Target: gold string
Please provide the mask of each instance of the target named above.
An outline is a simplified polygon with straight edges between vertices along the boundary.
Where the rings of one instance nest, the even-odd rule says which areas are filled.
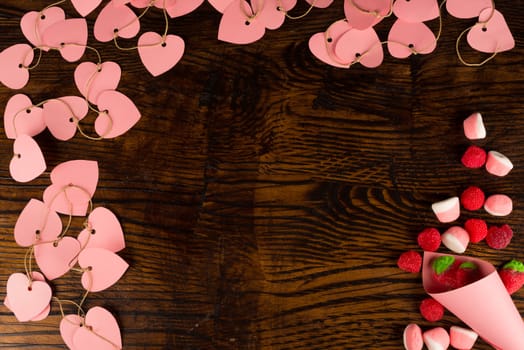
[[[24,68],[28,70],[32,70],[34,69],[40,64],[42,56],[42,51],[41,47],[34,47],[25,55],[22,61],[22,63],[20,63],[19,68]],[[36,62],[32,67],[31,65],[27,66],[24,64],[30,52],[34,52],[35,51],[38,50],[39,52],[38,57]]]
[[[33,281],[32,270],[32,256],[34,251],[34,247],[32,244],[26,252],[24,258],[24,268],[29,281],[29,287],[31,287]]]
[[[259,6],[261,2],[261,5],[259,9],[258,7],[256,12],[252,5],[248,4],[251,10],[251,14],[248,14],[245,9],[244,5],[245,1],[243,0],[239,0],[240,9],[247,19],[246,21],[246,25],[250,25],[248,24],[257,17],[264,5],[264,0],[261,0],[260,3],[257,3]],[[251,0],[255,2],[257,1],[255,0]]]
[[[317,1],[318,0],[313,0],[308,9],[302,14],[297,16],[293,16],[289,15],[288,11],[284,9],[281,0],[279,0],[277,1],[278,7],[277,5],[277,10],[283,12],[287,18],[291,19],[292,20],[297,20],[303,18],[309,14],[314,7]]]
[[[460,62],[466,66],[473,67],[478,67],[482,66],[493,59],[498,53],[498,51],[496,50],[488,57],[479,63],[471,63],[464,60],[460,52],[459,44],[463,36],[468,32],[474,27],[481,23],[477,23],[461,32],[456,41],[455,47],[457,55],[458,58]]]

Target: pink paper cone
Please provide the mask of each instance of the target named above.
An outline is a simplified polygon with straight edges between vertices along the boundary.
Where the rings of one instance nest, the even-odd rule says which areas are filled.
[[[454,290],[442,292],[432,277],[433,271],[430,265],[434,258],[444,255],[450,255],[429,252],[425,252],[424,255],[422,275],[424,288],[426,292],[476,332],[487,342],[497,349],[504,350],[524,350],[524,323],[520,314],[503,284],[494,266],[486,261],[474,258],[462,256],[453,256],[460,261],[471,261],[477,265],[482,276],[478,281]]]

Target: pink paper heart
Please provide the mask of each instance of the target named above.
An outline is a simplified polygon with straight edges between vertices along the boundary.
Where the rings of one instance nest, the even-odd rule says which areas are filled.
[[[80,232],[78,239],[80,241],[83,248],[103,248],[115,253],[125,248],[125,241],[123,231],[119,221],[113,212],[106,208],[102,207],[96,207],[90,214],[88,218],[88,227]]]
[[[391,0],[344,0],[344,12],[349,24],[354,28],[359,30],[363,30],[373,26],[382,21],[384,17],[388,15],[390,11]]]
[[[53,184],[47,187],[43,195],[44,203],[53,210],[68,215],[81,216],[85,216],[91,199],[96,189],[98,181],[98,165],[96,161],[78,160],[73,160],[59,164],[51,171],[51,180]]]
[[[432,52],[436,47],[436,38],[432,31],[423,23],[410,23],[397,19],[390,30],[388,38],[388,50],[393,57],[400,58],[405,58],[410,56],[414,51],[420,54],[427,54]]]
[[[29,69],[27,69],[33,60],[34,54],[32,47],[26,44],[15,44],[3,50],[0,54],[0,67],[3,67],[0,71],[0,81],[6,86],[11,89],[21,89],[29,82]]]
[[[34,250],[35,261],[36,261],[40,269],[47,279],[53,280],[62,276],[65,274],[76,264],[77,256],[80,250],[80,243],[74,237],[64,237],[57,242],[43,243],[35,245]]]
[[[14,229],[14,235],[16,243],[23,247],[28,247],[38,242],[52,241],[56,239],[61,232],[62,228],[62,223],[58,214],[50,209],[42,202],[36,199],[31,199],[26,205],[20,214],[16,222]]]
[[[60,323],[60,333],[62,338],[64,342],[70,349],[75,350],[73,342],[74,335],[84,322],[83,318],[75,314],[68,314],[70,315],[65,315],[62,319]]]
[[[423,22],[431,20],[439,17],[440,13],[439,6],[437,0],[396,0],[393,5],[393,13],[400,19],[406,22]]]
[[[490,53],[501,52],[510,50],[516,45],[512,34],[503,16],[499,11],[495,10],[490,19],[492,9],[488,8],[480,12],[479,21],[468,33],[467,40],[470,46],[474,49],[481,52]]]
[[[40,176],[46,169],[46,163],[41,149],[33,138],[27,135],[21,135],[14,141],[13,148],[13,152],[14,154],[11,160],[9,168],[11,176],[16,182],[28,182]]]
[[[77,11],[82,17],[86,17],[88,15],[98,7],[102,1],[103,0],[71,0],[71,2]]]
[[[337,57],[340,57],[341,60],[345,62],[351,62],[356,61],[369,68],[373,68],[379,66],[383,60],[383,50],[378,36],[374,29],[371,26],[370,28],[363,30],[352,29],[344,33],[338,40],[334,50]]]
[[[220,22],[218,34],[218,39],[227,42],[237,44],[247,44],[252,43],[262,38],[265,33],[265,25],[255,17],[256,18],[251,19],[245,14],[252,15],[253,13],[249,4],[243,0],[233,0],[229,6],[225,10]]]
[[[48,317],[49,314],[51,309],[51,305],[49,304],[48,306],[44,308],[42,312],[32,318],[30,321],[40,321]],[[36,271],[32,271],[32,276],[33,280],[45,282],[45,277],[40,273]],[[10,298],[6,295],[4,299],[4,305],[12,312],[13,312],[9,299]]]
[[[172,18],[180,17],[190,13],[197,9],[205,0],[186,0],[184,1],[176,1],[170,6],[166,5],[166,10],[169,16]],[[162,1],[158,0],[155,2],[155,6],[162,8]]]
[[[103,42],[107,42],[113,40],[115,33],[118,37],[127,38],[132,38],[136,36],[140,30],[140,22],[134,12],[127,5],[119,6],[110,1],[100,12],[95,22],[94,29],[94,35],[97,40]]]
[[[464,19],[478,17],[482,10],[488,8],[492,8],[492,0],[448,0],[446,3],[446,8],[449,14],[455,17]]]
[[[333,2],[333,0],[305,0],[311,5],[312,5],[317,8],[326,8],[330,6]]]
[[[86,20],[83,18],[77,18],[73,19],[68,19],[55,23],[47,28],[43,34],[42,39],[45,45],[58,49],[62,57],[69,62],[74,62],[79,60],[83,55],[86,48],[88,35],[87,24]]]
[[[167,35],[165,39],[162,39],[162,36],[154,32],[146,32],[140,36],[138,43],[138,51],[142,62],[148,71],[155,77],[160,75],[168,71],[177,64],[183,55],[185,47],[184,41],[181,37],[174,35]]]
[[[343,34],[351,29],[351,27],[346,20],[339,20],[330,25],[330,27],[324,32],[318,33],[312,36],[309,41],[309,47],[311,52],[320,60],[332,66],[342,68],[347,68],[351,65],[350,61],[346,62],[342,61],[339,57],[337,57],[334,51],[335,46],[339,39]]]
[[[117,137],[125,133],[135,125],[140,119],[141,115],[133,102],[125,95],[117,91],[105,91],[98,96],[98,108],[102,111],[95,121],[95,130],[97,134],[104,138],[112,138]]]
[[[257,20],[263,23],[266,28],[272,30],[277,29],[282,26],[285,20],[285,12],[290,9],[285,7],[280,10],[280,6],[277,0],[265,0],[262,7],[261,11],[257,15]],[[285,5],[283,3],[282,7]]]
[[[208,1],[218,12],[223,13],[224,13],[225,9],[235,0],[208,0]]]
[[[20,26],[23,33],[27,40],[35,46],[37,47],[42,46],[42,34],[47,28],[55,23],[65,20],[65,12],[59,7],[54,6],[46,9],[40,12],[36,11],[32,11],[25,14],[20,21]]]
[[[121,336],[119,327],[117,321],[111,313],[102,307],[93,307],[86,313],[85,320],[85,326],[76,330],[73,337],[74,350],[114,350],[122,348]]]
[[[77,130],[78,121],[82,120],[88,114],[88,105],[84,98],[76,96],[67,96],[49,100],[43,105],[43,114],[45,123],[53,136],[58,139],[64,141],[73,138]]]
[[[31,284],[26,275],[21,273],[15,273],[9,276],[7,283],[7,290],[8,302],[12,311],[19,322],[27,322],[43,313],[49,305],[52,295],[51,289],[47,283],[43,281],[34,280]]]
[[[75,83],[80,93],[92,103],[96,105],[98,104],[98,97],[100,93],[106,90],[116,90],[120,81],[121,75],[121,68],[116,62],[107,61],[98,66],[97,64],[90,62],[83,62],[76,67],[74,74]]]
[[[110,287],[118,281],[123,276],[129,265],[120,257],[116,254],[108,250],[101,248],[86,248],[79,254],[78,262],[81,267],[86,270],[82,275],[81,282],[83,287],[90,292],[96,292],[104,290]]]
[[[30,136],[34,136],[42,132],[46,128],[43,116],[43,112],[42,108],[34,106],[29,97],[23,94],[16,94],[9,99],[5,108],[4,117],[4,128],[7,138],[11,139],[15,139],[18,134],[24,134]]]
[[[116,6],[123,6],[131,2],[130,0],[111,0],[112,3]],[[150,0],[138,0],[141,1],[148,1],[149,4]]]

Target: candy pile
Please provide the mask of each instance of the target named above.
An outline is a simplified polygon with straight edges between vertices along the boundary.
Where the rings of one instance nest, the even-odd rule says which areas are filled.
[[[503,249],[509,245],[513,236],[513,231],[508,224],[488,226],[487,222],[480,218],[468,218],[462,226],[454,225],[441,232],[435,227],[424,228],[417,236],[417,244],[426,252],[435,252],[443,245],[452,252],[460,254],[465,252],[469,244],[484,241],[492,249]],[[476,186],[469,186],[461,194],[433,204],[432,209],[439,222],[450,223],[460,218],[461,208],[471,212],[483,209],[489,215],[502,217],[511,214],[513,207],[511,198],[503,194],[494,194],[486,196],[483,190]],[[484,277],[479,266],[471,260],[453,255],[438,254],[428,264],[424,263],[425,271],[431,271],[430,275],[424,272],[424,283],[432,285],[432,293],[446,293],[474,283]],[[430,350],[447,349],[450,345],[457,349],[471,349],[478,336],[473,330],[452,326],[449,333],[443,328],[439,327],[423,332],[417,324],[409,324],[404,331],[404,345],[406,350],[421,350],[424,344]],[[507,157],[496,151],[487,152],[477,145],[470,145],[462,157],[461,163],[468,168],[485,168],[488,173],[498,176],[506,176],[514,166]],[[508,293],[513,294],[524,285],[524,264],[516,260],[512,260],[499,269],[498,274]],[[471,140],[486,138],[486,131],[480,113],[474,113],[464,120],[464,135]],[[420,303],[420,312],[424,319],[430,322],[436,322],[444,317],[445,307],[432,297],[428,297]],[[414,249],[401,254],[397,262],[398,268],[411,273],[418,273],[422,270],[423,260],[422,255]]]

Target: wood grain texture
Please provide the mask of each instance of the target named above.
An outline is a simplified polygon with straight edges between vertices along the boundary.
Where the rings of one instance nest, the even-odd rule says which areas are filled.
[[[458,20],[444,13],[442,37],[435,52],[398,61],[387,54],[382,66],[372,70],[356,65],[348,70],[332,68],[318,61],[308,50],[308,38],[343,16],[342,1],[338,0],[327,10],[316,9],[304,19],[286,22],[280,30],[268,31],[262,41],[246,46],[236,46],[216,40],[220,16],[207,2],[192,14],[170,21],[170,32],[184,37],[187,52],[175,69],[153,79],[141,64],[136,52],[120,52],[110,43],[97,43],[90,33],[90,43],[101,51],[103,59],[117,61],[124,70],[119,90],[134,99],[144,118],[127,134],[114,140],[93,142],[78,136],[68,142],[55,141],[47,131],[37,137],[50,169],[70,159],[97,159],[100,167],[100,184],[93,200],[96,206],[107,206],[120,217],[128,246],[121,255],[132,266],[117,286],[89,296],[87,307],[101,305],[114,312],[122,329],[124,349],[236,349],[241,350],[402,349],[402,329],[412,321],[426,328],[460,324],[450,312],[436,325],[422,320],[417,306],[425,296],[419,276],[404,273],[396,267],[396,258],[406,249],[416,249],[416,234],[426,226],[448,227],[436,221],[429,204],[459,193],[473,183],[492,193],[506,193],[514,199],[515,211],[507,218],[492,218],[485,214],[465,212],[458,224],[470,217],[483,217],[491,224],[510,223],[516,233],[511,245],[503,251],[492,250],[484,243],[470,246],[467,253],[498,265],[512,258],[524,259],[524,194],[521,187],[524,180],[524,130],[523,1],[497,2],[515,36],[516,49],[501,54],[482,68],[463,67],[455,56],[455,37],[475,21]],[[13,182],[7,170],[13,143],[2,136],[0,172],[0,299],[4,300],[7,277],[14,272],[23,272],[24,249],[16,246],[12,231],[19,213],[30,198],[40,198],[50,179],[46,174],[26,185]],[[58,331],[60,312],[54,304],[50,317],[43,322],[20,324],[4,306],[0,306],[0,349],[65,349]],[[489,138],[475,143],[508,155],[516,166],[509,176],[499,179],[481,170],[468,170],[460,165],[460,156],[470,143],[462,134],[461,121],[474,110],[483,113]],[[64,62],[55,51],[43,56],[42,64],[32,72],[30,83],[21,91],[36,101],[77,93],[73,79],[74,64]],[[0,6],[0,50],[24,40],[19,28],[20,17],[27,11],[49,6],[49,1],[4,0]],[[78,275],[72,272],[51,284],[60,298],[78,300],[82,292]],[[162,12],[153,10],[142,20],[142,31],[162,31]],[[0,85],[0,111],[15,92]],[[381,38],[386,38],[392,18],[376,26]],[[524,291],[513,295],[518,309],[524,311]],[[466,59],[480,61],[484,56],[466,50]],[[63,6],[69,17],[78,16],[68,1]],[[74,220],[72,234],[82,229],[82,220]],[[87,17],[91,29],[96,17],[95,12]],[[491,349],[480,340],[474,349]],[[91,52],[83,60],[96,60]],[[308,7],[301,3],[296,13]]]

